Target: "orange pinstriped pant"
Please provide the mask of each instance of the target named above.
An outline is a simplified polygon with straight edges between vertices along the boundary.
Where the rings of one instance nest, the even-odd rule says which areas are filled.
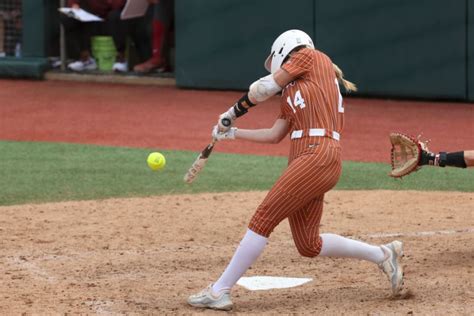
[[[290,160],[289,166],[274,185],[256,211],[249,224],[249,229],[263,236],[268,237],[277,225],[288,217],[294,241],[300,254],[309,257],[313,257],[319,254],[322,244],[319,234],[319,228],[322,215],[324,194],[334,187],[338,181],[342,170],[341,161],[341,149],[337,141],[324,137],[318,137],[319,144],[312,148],[307,148]]]

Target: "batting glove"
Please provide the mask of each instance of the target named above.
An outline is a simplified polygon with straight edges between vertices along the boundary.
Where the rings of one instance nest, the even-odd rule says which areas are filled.
[[[229,110],[225,112],[220,115],[218,121],[218,125],[217,123],[220,132],[225,132],[229,131],[234,122],[236,118],[235,110],[232,106]],[[226,119],[230,121],[232,123],[228,126],[222,124],[222,120],[225,119]]]
[[[218,125],[214,126],[214,127],[212,131],[212,137],[218,141],[224,140],[228,139],[233,140],[235,139],[235,133],[237,129],[236,127],[233,127],[228,130],[229,131],[224,132],[220,132],[219,130],[219,126]]]

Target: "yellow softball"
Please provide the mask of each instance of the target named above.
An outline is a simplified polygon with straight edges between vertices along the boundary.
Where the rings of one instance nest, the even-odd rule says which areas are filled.
[[[163,154],[162,154],[158,152],[153,152],[149,154],[147,159],[147,163],[150,169],[151,169],[154,171],[160,170],[164,168],[166,164],[166,160]]]

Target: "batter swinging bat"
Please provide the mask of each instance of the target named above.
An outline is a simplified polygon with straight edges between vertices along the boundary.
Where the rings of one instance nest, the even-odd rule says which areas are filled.
[[[218,140],[214,139],[212,141],[199,155],[187,172],[184,177],[184,181],[189,184],[193,182],[199,173],[204,167],[217,141]],[[222,125],[226,126],[230,126],[231,125],[231,121],[227,118],[223,118],[221,121]]]

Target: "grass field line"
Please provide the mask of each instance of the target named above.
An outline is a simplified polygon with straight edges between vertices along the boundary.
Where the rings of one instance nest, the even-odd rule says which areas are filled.
[[[394,233],[384,233],[372,234],[363,236],[363,237],[370,238],[377,238],[400,237],[421,237],[439,235],[451,235],[455,234],[474,233],[474,228],[465,228],[467,229],[446,230],[430,231],[412,232],[402,233],[404,232]]]
[[[224,248],[228,246],[227,244],[217,245],[201,244],[194,242],[192,243],[184,242],[182,243],[175,243],[171,246],[163,246],[158,249],[109,249],[105,251],[111,256],[121,256],[125,254],[134,256],[139,255],[157,255],[165,253],[176,253],[176,248],[182,248],[183,252],[192,249],[203,249],[207,250],[211,248],[215,250],[217,248]],[[446,230],[427,231],[386,233],[378,233],[359,235],[351,235],[346,237],[357,239],[373,239],[395,237],[428,237],[433,236],[469,234],[474,233],[474,228],[470,228]],[[52,276],[35,264],[30,261],[25,261],[22,257],[29,257],[29,255],[24,253],[20,256],[16,256],[10,260],[10,264],[27,271],[38,278],[46,280],[49,282],[53,282],[57,279]],[[85,259],[97,256],[99,252],[104,256],[104,250],[90,250],[88,251],[75,251],[59,255],[45,254],[39,257],[36,251],[34,256],[30,254],[36,260],[54,261],[59,260],[69,260]],[[122,277],[132,276],[137,277],[144,277],[138,273],[134,272],[132,273],[128,272],[119,275]],[[293,243],[293,239],[288,239],[282,243]]]

